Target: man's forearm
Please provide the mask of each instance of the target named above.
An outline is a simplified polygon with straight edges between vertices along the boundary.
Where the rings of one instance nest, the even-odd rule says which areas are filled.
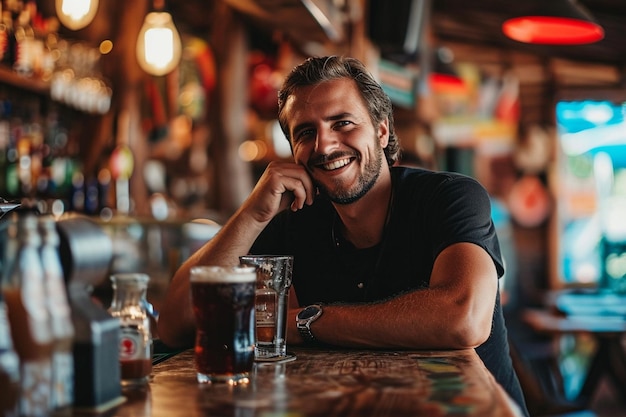
[[[384,302],[364,305],[333,305],[325,306],[323,315],[311,327],[316,338],[325,343],[338,346],[368,348],[450,349],[475,347],[485,341],[489,334],[492,316],[486,317],[482,312],[480,317],[473,315],[472,308],[454,299],[447,290],[425,289],[402,295]],[[294,343],[301,342],[293,323],[288,323],[292,328],[290,334]],[[491,307],[492,315],[495,299],[481,300]]]

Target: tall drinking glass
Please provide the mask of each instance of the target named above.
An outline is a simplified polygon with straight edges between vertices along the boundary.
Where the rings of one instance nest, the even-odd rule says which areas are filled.
[[[241,264],[256,267],[257,274],[256,287],[256,337],[255,356],[257,360],[274,360],[287,357],[286,346],[286,330],[288,303],[288,296],[292,281],[293,256],[285,255],[247,255],[239,257]]]
[[[191,269],[190,278],[192,304],[196,325],[195,358],[198,382],[204,383],[221,382],[236,383],[246,381],[252,368],[254,359],[255,324],[254,316],[256,276],[254,267],[195,266]]]

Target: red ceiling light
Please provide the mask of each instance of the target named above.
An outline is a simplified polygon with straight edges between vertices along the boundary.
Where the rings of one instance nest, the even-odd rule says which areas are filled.
[[[502,26],[503,33],[510,38],[520,42],[536,44],[557,45],[576,45],[594,43],[604,38],[604,30],[593,18],[589,12],[576,0],[548,0],[542,2],[541,6],[536,6],[534,10],[527,13],[526,15],[512,18],[505,21]]]

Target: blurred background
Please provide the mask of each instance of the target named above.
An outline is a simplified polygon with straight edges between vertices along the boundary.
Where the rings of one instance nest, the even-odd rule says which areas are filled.
[[[269,160],[291,159],[290,147],[276,123],[277,91],[287,71],[307,57],[332,54],[349,55],[363,60],[393,99],[397,132],[403,149],[401,164],[460,172],[475,177],[488,189],[507,267],[501,286],[511,337],[534,416],[585,410],[601,415],[626,415],[626,364],[622,343],[626,314],[623,304],[626,291],[626,82],[626,3],[621,0],[565,0],[510,2],[495,0],[169,0],[97,1],[3,0],[0,29],[0,198],[6,203],[27,205],[60,218],[77,213],[95,220],[114,241],[111,271],[142,271],[151,275],[149,297],[156,307],[179,263],[213,235],[246,198]],[[111,294],[105,281],[95,294]],[[530,316],[540,311],[549,317]]]

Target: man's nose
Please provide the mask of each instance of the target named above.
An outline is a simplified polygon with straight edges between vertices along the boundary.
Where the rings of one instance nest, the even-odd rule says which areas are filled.
[[[328,154],[337,147],[338,143],[339,143],[337,134],[331,130],[327,129],[318,129],[317,133],[316,142],[316,147],[315,151],[320,154]]]

